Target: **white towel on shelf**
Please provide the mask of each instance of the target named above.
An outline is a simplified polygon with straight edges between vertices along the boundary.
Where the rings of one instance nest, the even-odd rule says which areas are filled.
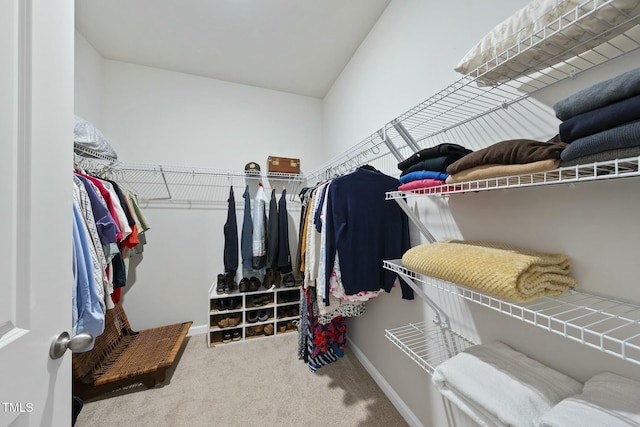
[[[586,427],[609,427],[640,426],[640,382],[608,372],[604,372],[594,376],[585,383],[582,393],[565,399],[559,403],[541,418],[540,427],[571,427],[575,426]]]
[[[582,383],[536,361],[500,342],[494,342],[470,347],[436,367],[432,377],[434,384],[442,394],[481,426],[513,426],[517,427],[536,426],[540,416],[566,397],[580,393],[582,389]]]

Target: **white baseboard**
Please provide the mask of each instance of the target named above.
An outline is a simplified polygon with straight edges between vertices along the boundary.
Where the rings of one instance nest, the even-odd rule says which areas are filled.
[[[395,407],[411,427],[425,427],[410,409],[385,379],[359,348],[348,338],[349,348],[350,348],[356,357]]]
[[[191,325],[187,334],[187,336],[191,336],[203,334],[206,334],[208,330],[208,326],[205,324],[201,325],[196,325],[198,326]]]

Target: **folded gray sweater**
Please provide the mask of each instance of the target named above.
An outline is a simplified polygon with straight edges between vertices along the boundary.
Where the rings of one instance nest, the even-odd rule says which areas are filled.
[[[640,93],[640,68],[637,68],[610,79],[598,83],[582,90],[554,104],[553,108],[557,118],[563,121],[582,113],[589,111],[632,96]]]
[[[609,150],[626,148],[640,145],[640,120],[632,122],[609,129],[601,132],[577,139],[567,146],[561,153],[561,161],[566,162],[581,157]]]

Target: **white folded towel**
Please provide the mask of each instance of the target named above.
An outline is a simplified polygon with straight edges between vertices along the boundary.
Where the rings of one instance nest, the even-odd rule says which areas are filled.
[[[604,372],[594,376],[585,383],[584,388],[581,394],[565,399],[559,403],[547,413],[541,417],[540,426],[545,427],[604,427],[640,426],[640,382],[608,372]]]
[[[441,393],[481,426],[512,426],[517,427],[536,426],[540,416],[566,397],[580,393],[582,389],[582,383],[536,361],[500,342],[472,346],[437,366],[432,376],[433,382]]]

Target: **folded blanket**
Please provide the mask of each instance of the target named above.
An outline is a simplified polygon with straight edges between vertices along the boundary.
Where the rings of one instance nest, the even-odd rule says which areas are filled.
[[[560,142],[543,142],[526,139],[509,140],[501,141],[483,149],[471,153],[452,164],[447,168],[447,172],[451,175],[455,174],[463,170],[482,165],[509,164],[521,164],[530,163],[542,160],[553,159],[559,159],[561,151],[566,148],[567,144]]]
[[[494,296],[520,302],[530,301],[546,295],[559,295],[576,286],[576,280],[568,275],[571,269],[568,257],[562,254],[545,253],[496,242],[448,240],[446,241],[416,246],[406,251],[402,258],[404,265],[409,269],[428,276],[466,286]]]
[[[445,184],[445,180],[429,179],[424,179],[422,180],[415,180],[399,186],[398,189],[400,191],[408,191],[423,188],[443,185]]]
[[[417,152],[408,158],[398,163],[398,169],[403,170],[403,171],[412,166],[426,159],[455,154],[459,155],[460,157],[472,152],[472,151],[460,145],[451,143],[444,143],[436,146],[424,149]]]
[[[401,176],[405,175],[412,172],[419,171],[428,170],[433,171],[446,172],[447,167],[461,158],[464,157],[464,154],[460,154],[454,153],[431,158],[425,159],[405,169],[401,174]]]
[[[640,68],[637,68],[612,78],[598,83],[584,89],[560,101],[553,105],[556,117],[563,121],[582,113],[596,109],[609,104],[635,95],[640,94]]]
[[[538,418],[564,398],[579,393],[583,387],[581,383],[523,354],[500,342],[471,346],[437,366],[432,377],[433,383],[440,392],[481,426],[511,426],[518,427],[537,426]]]
[[[603,131],[625,123],[640,119],[640,94],[629,98],[625,99],[573,117],[563,122],[559,126],[559,133],[560,137],[563,142],[570,143],[576,139]]]
[[[418,171],[409,173],[400,177],[399,179],[400,183],[405,184],[412,181],[418,180],[429,179],[440,180],[444,181],[448,176],[447,173],[428,170]]]
[[[560,167],[594,163],[617,159],[622,159],[636,157],[640,156],[640,145],[631,147],[609,150],[576,158],[568,161],[561,161]]]
[[[543,172],[555,169],[559,166],[560,161],[556,159],[549,159],[523,164],[501,165],[497,164],[483,165],[464,170],[448,177],[445,183],[451,184],[469,181],[515,175]]]
[[[640,426],[640,382],[608,372],[604,372],[593,377],[587,381],[581,394],[563,400],[540,418],[540,427],[572,427],[576,426],[587,427],[613,427]]]
[[[615,149],[627,148],[640,145],[640,120],[628,123],[591,135],[577,139],[567,146],[567,147],[561,154],[562,161],[568,161],[576,158],[598,153],[604,151]]]

